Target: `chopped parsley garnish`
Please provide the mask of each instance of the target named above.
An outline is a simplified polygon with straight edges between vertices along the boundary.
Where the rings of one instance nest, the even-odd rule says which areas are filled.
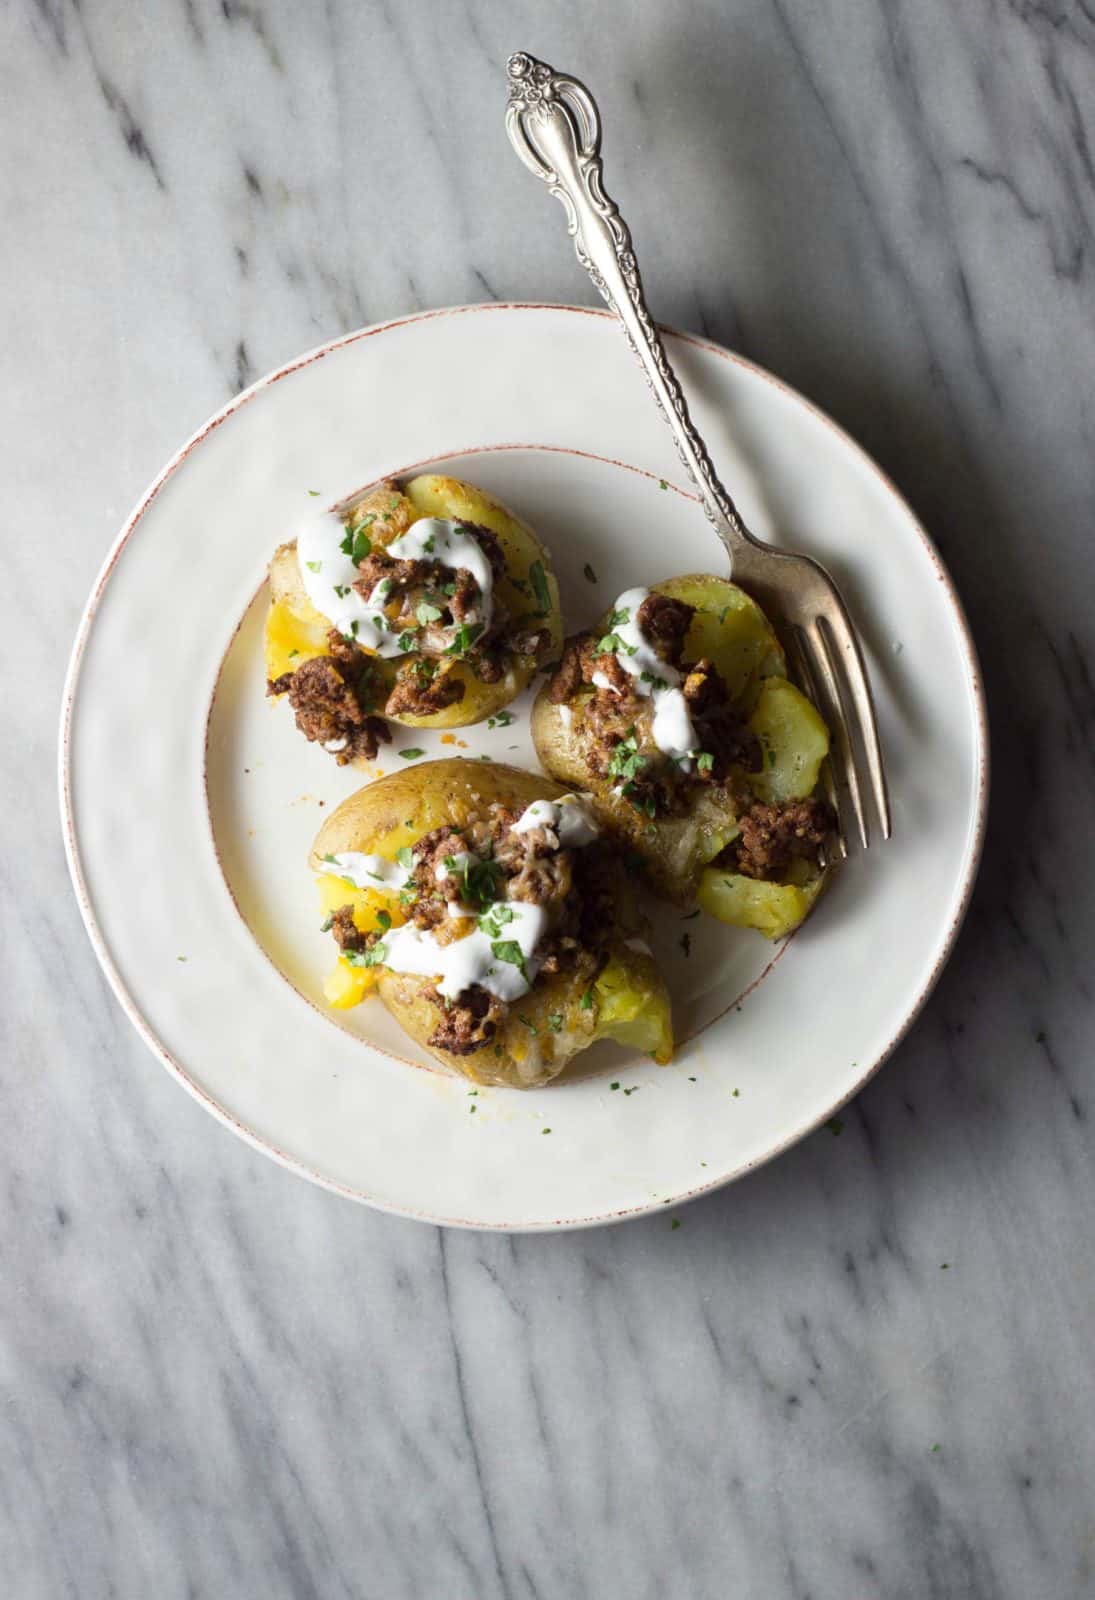
[[[518,1013],[518,1018],[531,1033],[538,1034],[538,1029],[535,1023],[522,1014]]]
[[[653,689],[658,690],[667,690],[670,686],[668,681],[648,671],[643,671],[640,675],[641,681],[650,684]]]
[[[668,487],[666,480],[662,479],[659,482],[659,486],[662,491],[667,491]]]
[[[414,886],[405,886],[399,893],[398,897],[400,904],[405,907],[409,907],[415,904],[419,898],[418,891]]]
[[[557,1033],[562,1030],[564,1018],[562,1013],[553,1013],[548,1015],[547,1020],[549,1028],[552,1032]]]
[[[443,596],[450,598],[455,595],[457,586],[454,580],[442,585],[442,592]]]
[[[633,728],[627,737],[613,748],[608,768],[609,776],[623,781],[627,783],[634,779],[647,763],[647,758],[639,752]]]
[[[320,926],[320,931],[324,933],[329,932],[333,925],[333,915],[329,915]]]
[[[585,1010],[592,1009],[594,1003],[593,988],[589,987],[583,994],[580,1000],[579,1005],[580,1009]]]
[[[488,718],[487,729],[492,729],[496,727],[507,727],[516,721],[516,717],[510,711],[504,710]]]
[[[404,653],[410,653],[414,651],[417,645],[417,637],[414,631],[406,631],[399,635],[397,642],[400,650]]]
[[[511,906],[504,902],[494,902],[478,919],[478,928],[493,940],[497,940],[503,928],[514,920],[516,915]],[[495,865],[492,863],[479,863],[480,866]],[[524,959],[522,955],[521,962],[511,964],[522,964]],[[514,941],[508,941],[518,949]],[[497,955],[497,948],[492,947]],[[498,959],[508,959],[506,956]]]
[[[377,911],[376,915],[377,925],[380,932],[385,933],[389,931],[391,927],[391,915],[386,911],[382,909]]]
[[[843,1130],[844,1124],[842,1119],[838,1117],[834,1117],[827,1120],[825,1125],[834,1136],[840,1136]]]
[[[544,567],[540,561],[536,560],[530,566],[528,575],[539,610],[538,615],[545,616],[549,614],[551,607],[551,598]]]
[[[306,491],[309,496],[315,497],[319,497],[321,492],[314,490],[310,489]]]
[[[391,510],[397,509],[400,504],[400,497],[397,494],[390,499],[389,506]]]
[[[717,619],[720,626],[723,624],[726,616],[731,608],[730,606],[725,606],[720,612]]]
[[[498,912],[493,926],[485,926],[485,917],[480,924],[482,930],[492,937],[496,936],[502,926],[513,919],[514,913],[503,903],[497,901],[501,868],[496,862],[472,857],[461,863],[456,856],[449,856],[444,859],[444,865],[450,875],[460,880],[460,896],[463,902],[485,909],[485,916]]]
[[[416,607],[416,616],[420,625],[424,627],[439,619],[442,614],[441,608],[424,601]]]
[[[363,951],[343,951],[343,958],[352,966],[364,967],[368,968],[385,962],[388,954],[387,947],[382,939]]]
[[[396,853],[395,859],[400,865],[409,870],[413,865],[413,848],[410,846],[402,846]]]
[[[350,587],[348,585],[336,584],[334,587],[334,591],[339,598],[345,598],[350,591]]]
[[[598,640],[596,647],[596,654],[603,654],[622,653],[630,655],[636,654],[637,647],[628,644],[620,639],[619,635],[614,632],[609,632]]]
[[[376,519],[374,514],[368,514],[357,528],[347,528],[340,547],[356,566],[360,566],[372,549],[372,542],[366,531]]]
[[[355,642],[358,634],[359,624],[358,619],[352,619],[350,625],[350,631],[343,636]]]
[[[607,620],[606,626],[610,630],[627,623],[630,619],[631,614],[629,608],[621,608],[612,610]]]
[[[456,630],[452,644],[446,648],[445,654],[461,656],[467,653],[475,642],[484,631],[484,625],[480,623],[460,625]]]
[[[305,564],[308,569],[309,570],[314,573],[319,573],[322,568],[322,561],[307,561]]]
[[[544,1127],[541,1131],[542,1135],[547,1135],[551,1134],[552,1130],[550,1127]]]
[[[293,647],[288,653],[290,659],[300,654],[299,649]]]
[[[696,760],[697,770],[703,773],[710,773],[713,767],[714,757],[712,753],[702,751],[697,754]]]
[[[583,569],[584,576],[591,583],[597,583],[597,577],[591,564],[587,562]]]
[[[504,962],[508,966],[515,966],[526,983],[531,981],[528,975],[528,969],[525,965],[525,953],[515,939],[496,939],[491,941],[490,952],[497,962]]]
[[[435,537],[431,534],[423,543],[423,551],[429,554],[433,554],[435,550]]]
[[[681,1221],[677,1218],[672,1218],[670,1226],[672,1231],[681,1228]]]
[[[610,1084],[610,1090],[615,1091],[620,1090],[621,1084],[617,1081]]]
[[[412,747],[400,751],[399,754],[402,759],[409,761],[419,759],[427,753],[424,749],[416,747]]]

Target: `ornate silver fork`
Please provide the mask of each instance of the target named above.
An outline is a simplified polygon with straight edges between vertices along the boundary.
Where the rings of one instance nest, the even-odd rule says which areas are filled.
[[[860,646],[845,604],[831,576],[812,558],[779,550],[755,538],[745,525],[692,422],[688,405],[647,306],[629,229],[603,188],[600,117],[592,95],[582,83],[523,52],[508,59],[507,133],[519,157],[563,204],[579,261],[622,324],[674,439],[683,465],[699,491],[704,510],[726,550],[733,576],[779,623],[802,684],[821,709],[836,737],[831,764],[840,784],[833,796],[841,819],[841,850],[848,835],[847,806],[850,801],[864,849],[871,839],[864,791],[868,785],[883,838],[891,834],[889,800],[872,696]]]

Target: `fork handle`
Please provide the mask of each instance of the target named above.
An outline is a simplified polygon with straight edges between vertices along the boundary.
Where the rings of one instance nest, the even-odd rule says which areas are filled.
[[[703,441],[692,421],[688,405],[645,301],[641,278],[628,227],[603,187],[600,151],[601,120],[593,97],[583,84],[525,53],[516,53],[507,62],[509,84],[506,128],[517,155],[563,204],[578,259],[621,322],[660,409],[671,430],[681,462],[698,489],[707,516],[726,549],[731,569],[748,566],[749,551],[757,546],[715,470]]]

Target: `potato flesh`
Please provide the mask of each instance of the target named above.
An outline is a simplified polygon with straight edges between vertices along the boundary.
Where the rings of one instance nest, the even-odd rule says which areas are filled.
[[[799,924],[817,897],[799,885],[769,885],[741,879],[750,889],[716,894],[713,884],[737,876],[709,865],[738,834],[738,801],[725,786],[696,785],[682,814],[651,820],[612,792],[611,785],[591,771],[581,746],[582,700],[573,703],[569,728],[543,688],[532,713],[532,736],[543,765],[555,776],[590,793],[606,826],[641,858],[654,891],[683,906],[697,902],[719,920],[779,937]],[[767,617],[751,597],[727,580],[699,575],[672,579],[653,586],[654,590],[697,608],[685,644],[684,659],[712,658],[726,682],[731,700],[745,713],[763,748],[764,768],[747,778],[758,799],[774,801],[803,798],[813,793],[829,744],[827,728],[813,706],[786,678],[787,661]],[[789,888],[789,894],[757,892]]]
[[[374,990],[405,1031],[439,1061],[479,1083],[524,1087],[546,1082],[560,1073],[574,1054],[600,1038],[612,1038],[667,1062],[673,1047],[669,993],[651,955],[627,947],[626,940],[643,936],[644,924],[626,878],[621,876],[609,961],[592,987],[572,972],[539,979],[525,998],[511,1005],[495,1042],[469,1056],[457,1057],[428,1045],[439,1018],[436,1006],[423,997],[433,979],[353,966],[340,956],[326,991],[332,1005],[353,1005],[357,973],[374,980],[360,984],[360,999]],[[350,903],[356,925],[369,932],[377,927],[377,911],[386,909],[394,925],[407,917],[397,897],[372,890],[359,891],[333,875],[322,857],[355,850],[394,860],[399,850],[438,826],[460,827],[495,801],[521,811],[538,798],[557,798],[568,790],[549,778],[511,767],[454,759],[423,764],[372,783],[345,800],[324,824],[312,848],[311,865],[319,874],[324,913]]]
[[[369,516],[376,518],[367,528],[375,548],[385,548],[422,517],[438,517],[478,523],[495,532],[505,557],[506,575],[496,586],[496,595],[514,618],[532,614],[537,608],[529,572],[536,561],[542,566],[550,603],[548,615],[529,622],[529,627],[547,627],[554,648],[561,646],[562,628],[558,589],[549,557],[533,531],[487,493],[456,479],[427,473],[409,481],[400,495],[379,487],[357,503],[347,521],[356,528]],[[308,600],[298,569],[295,542],[279,547],[270,566],[271,603],[265,634],[267,677],[273,680],[301,665],[309,658],[330,653],[325,640],[331,624]],[[458,661],[451,674],[465,683],[464,698],[430,715],[401,714],[391,720],[413,727],[451,728],[476,724],[505,707],[526,687],[537,671],[536,661],[512,656],[504,676],[496,683],[484,683],[467,664]],[[400,665],[410,657],[379,662],[385,697],[393,685]]]
[[[696,898],[702,909],[727,924],[754,929],[773,941],[785,937],[801,924],[813,906],[824,884],[825,873],[804,884],[766,882],[711,866],[703,872]]]

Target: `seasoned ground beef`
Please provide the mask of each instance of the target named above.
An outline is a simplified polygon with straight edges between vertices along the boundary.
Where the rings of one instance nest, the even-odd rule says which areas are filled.
[[[762,763],[762,750],[759,742],[730,704],[724,681],[713,662],[704,658],[688,669],[682,688],[699,741],[700,748],[712,756],[712,763],[697,764],[694,777],[705,782],[724,782],[733,766],[739,765],[749,772],[759,771]]]
[[[348,904],[333,912],[330,921],[330,930],[341,951],[362,951],[366,944],[366,937],[357,927],[354,921],[352,906]]]
[[[268,694],[287,694],[300,731],[311,741],[323,744],[342,766],[358,759],[376,760],[380,743],[390,740],[390,731],[382,718],[373,713],[373,669],[367,655],[332,629],[327,637],[331,655],[308,660],[295,670],[267,683]]]
[[[739,817],[740,836],[731,848],[731,862],[739,873],[752,878],[769,881],[782,881],[794,859],[806,859],[818,864],[820,850],[833,826],[833,811],[823,799],[810,799],[781,803],[756,803]]]
[[[458,1056],[470,1055],[492,1041],[504,1012],[504,1004],[479,985],[472,985],[453,1001],[446,1001],[434,985],[424,991],[424,997],[440,1009],[441,1019],[427,1042],[432,1046]]]
[[[696,608],[683,602],[652,592],[640,604],[635,620],[641,631],[661,659],[679,667],[682,659],[685,641]]]
[[[419,715],[430,715],[462,700],[466,690],[465,682],[453,674],[450,665],[433,672],[431,663],[421,659],[408,662],[400,669],[394,686],[385,704],[386,715],[393,717],[406,714]]]

